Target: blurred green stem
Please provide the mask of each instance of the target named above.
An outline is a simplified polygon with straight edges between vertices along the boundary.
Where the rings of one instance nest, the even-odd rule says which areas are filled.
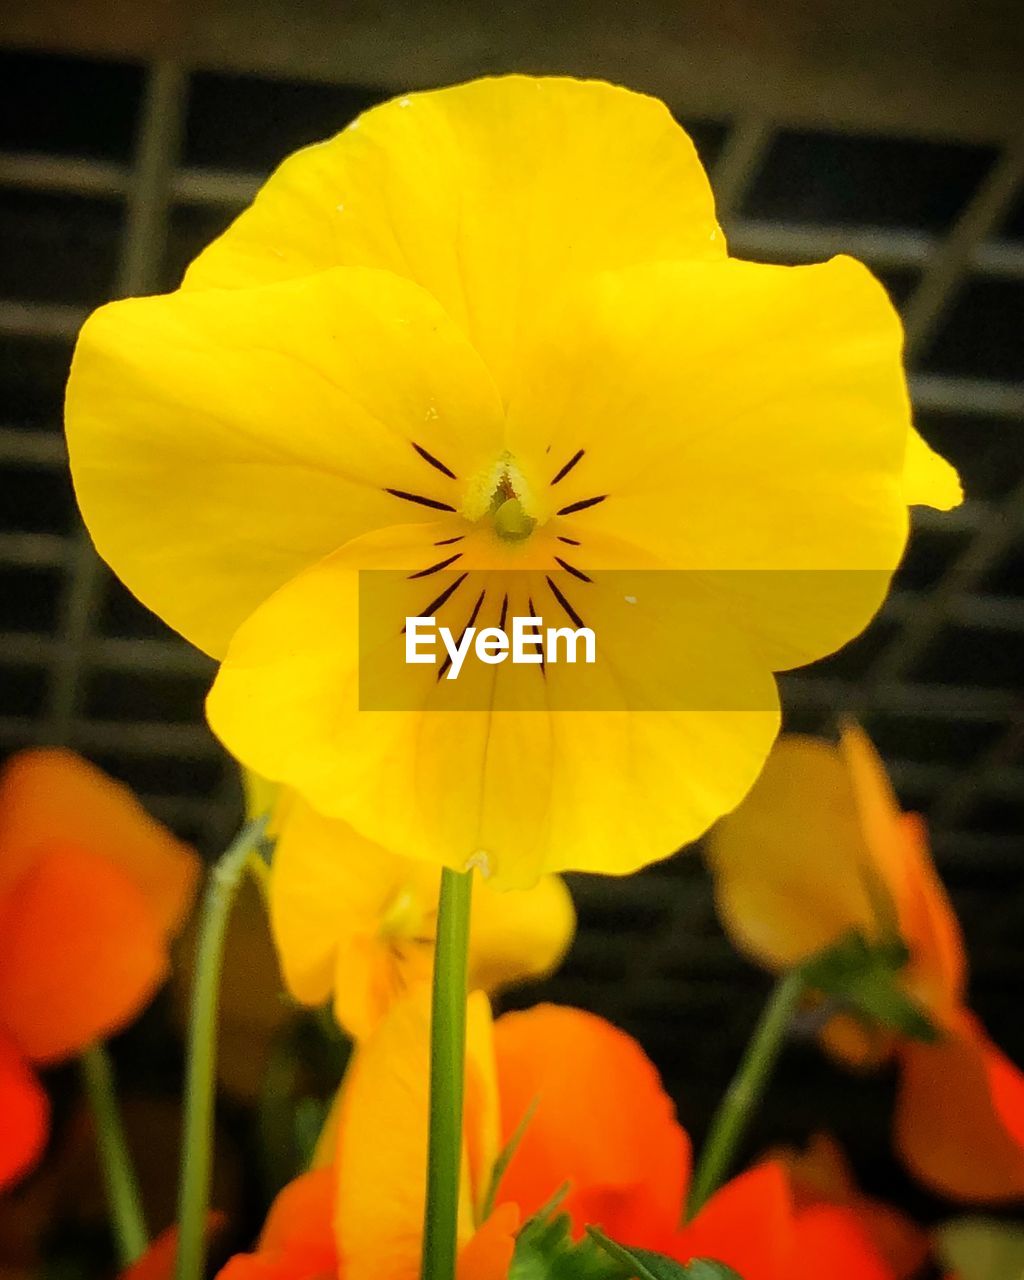
[[[427,1190],[423,1237],[421,1280],[454,1280],[457,1249],[457,1219],[461,1160],[466,1027],[467,959],[473,872],[459,873],[446,868],[442,872],[433,981]]]
[[[782,976],[776,984],[742,1060],[716,1113],[693,1177],[687,1207],[687,1220],[694,1218],[727,1175],[747,1125],[766,1088],[805,987],[802,971],[797,969]]]
[[[264,836],[268,818],[266,814],[247,824],[213,867],[207,881],[202,904],[190,1017],[178,1210],[179,1237],[175,1273],[176,1280],[202,1280],[206,1262],[206,1230],[212,1161],[219,991],[226,930],[230,912],[250,858]]]
[[[148,1248],[148,1235],[140,1193],[120,1114],[112,1065],[108,1050],[98,1041],[81,1054],[81,1067],[84,1086],[94,1119],[100,1164],[121,1268],[130,1267]]]

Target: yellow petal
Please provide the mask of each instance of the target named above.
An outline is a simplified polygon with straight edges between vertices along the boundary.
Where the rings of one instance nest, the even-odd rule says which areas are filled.
[[[278,825],[275,812],[283,799],[281,789],[277,784],[261,777],[250,770],[242,769],[241,774],[247,821],[252,821],[266,814],[272,815],[271,831],[276,832]]]
[[[412,857],[453,866],[480,865],[497,888],[529,888],[544,871],[572,869],[622,874],[670,853],[702,832],[719,813],[735,805],[754,779],[778,728],[774,687],[767,669],[751,665],[739,632],[723,627],[701,632],[693,619],[692,661],[720,680],[731,669],[743,688],[739,709],[679,709],[664,711],[434,711],[435,701],[404,711],[360,710],[358,617],[360,568],[408,551],[391,532],[357,541],[279,590],[238,632],[208,700],[210,723],[232,752],[256,771],[296,787],[322,812],[343,818],[368,838]],[[432,667],[429,671],[427,690],[439,689]],[[420,530],[397,531],[414,542]]]
[[[415,1280],[419,1270],[425,1190],[429,1085],[429,987],[423,983],[394,1005],[387,1017],[356,1052],[344,1081],[338,1110],[336,1232],[347,1280]],[[479,994],[467,1005],[467,1077],[475,1083],[494,1076],[489,1006]],[[466,1175],[461,1183],[460,1240],[465,1241],[473,1234],[472,1201],[474,1191]],[[486,1116],[466,1114],[466,1134],[478,1135],[494,1125]],[[490,1090],[474,1087],[467,1091],[467,1106],[495,1105]]]
[[[325,1002],[334,990],[339,949],[344,950],[343,981],[337,988],[336,1012],[341,1025],[353,1035],[361,1035],[376,1022],[380,1012],[375,997],[378,937],[382,916],[402,880],[402,860],[359,836],[349,825],[323,817],[296,796],[276,844],[270,878],[271,922],[285,980],[295,997],[311,1006]]]
[[[431,977],[440,872],[423,862],[401,857],[357,834],[347,822],[322,816],[294,794],[277,844],[270,878],[270,907],[273,932],[287,986],[296,999],[313,1006],[331,997],[337,1022],[355,1039],[365,1038],[405,989]],[[558,878],[545,877],[530,891],[502,895],[485,884],[479,885],[473,899],[469,957],[471,986],[489,991],[549,973],[563,956],[573,936],[575,915],[569,891]]]
[[[398,1004],[370,1038],[359,1047],[349,1067],[341,1093],[336,1152],[338,1175],[335,1229],[348,1280],[414,1280],[418,1273],[425,1191],[429,1085],[429,988],[422,987]]]
[[[474,888],[469,955],[471,985],[492,993],[503,987],[531,978],[541,978],[554,970],[564,956],[573,938],[576,917],[571,896],[563,881],[556,876],[543,876],[532,889],[518,892],[500,892],[483,882]]]
[[[958,506],[963,500],[963,492],[959,477],[955,469],[929,446],[915,429],[911,429],[907,442],[904,477],[904,494],[907,505],[924,505],[945,511]]]
[[[479,1223],[489,1193],[494,1166],[502,1147],[502,1117],[499,1092],[498,1071],[491,1006],[481,991],[471,991],[467,1005],[467,1030],[464,1123],[464,1144],[466,1160],[466,1184],[462,1191],[462,1199],[471,1206],[474,1221]]]
[[[739,947],[770,968],[790,967],[857,927],[872,935],[877,917],[862,873],[867,855],[861,823],[847,768],[834,747],[821,740],[789,734],[778,741],[762,773],[742,804],[712,829],[705,847],[715,879],[716,902],[723,924]]]
[[[601,275],[580,286],[539,332],[509,402],[508,444],[535,500],[530,512],[537,520],[560,516],[559,531],[582,541],[583,568],[590,540],[598,533],[621,539],[673,569],[703,572],[760,642],[773,670],[809,661],[837,648],[863,628],[879,606],[904,546],[907,526],[902,470],[911,420],[901,361],[901,325],[882,288],[859,263],[839,257],[823,265],[789,268],[737,262],[656,264]],[[560,468],[582,451],[582,458],[555,484]]]
[[[389,273],[359,269],[333,271],[251,290],[191,292],[114,303],[93,314],[80,335],[68,388],[66,414],[70,459],[79,503],[98,549],[136,595],[194,643],[219,657],[238,624],[285,580],[364,530],[424,518],[424,505],[394,495],[389,488],[453,509],[458,500],[457,483],[417,451],[417,445],[457,475],[472,476],[500,452],[501,410],[489,375],[437,303],[418,287]]]
[[[715,223],[711,189],[692,144],[660,101],[600,82],[507,76],[401,98],[371,110],[338,136],[285,160],[249,209],[192,265],[186,288],[236,288],[318,272],[335,265],[376,266],[406,276],[431,292],[482,353],[502,386],[506,386],[520,344],[549,300],[572,278],[636,262],[724,256],[724,243]]]

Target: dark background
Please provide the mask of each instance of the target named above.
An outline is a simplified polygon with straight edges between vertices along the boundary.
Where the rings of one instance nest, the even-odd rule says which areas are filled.
[[[360,109],[400,91],[506,69],[596,74],[661,94],[692,133],[710,170],[734,254],[794,263],[849,250],[873,266],[905,316],[912,387],[920,430],[962,470],[968,501],[950,516],[921,512],[892,597],[868,632],[833,659],[783,681],[789,727],[815,730],[841,709],[860,716],[885,755],[904,803],[930,817],[938,865],[959,911],[971,950],[973,1003],[1005,1050],[1024,1065],[1024,1023],[1020,1016],[1024,954],[1024,343],[1024,159],[1021,25],[1014,5],[861,3],[567,5],[405,4],[348,6],[221,0],[205,5],[13,2],[0,13],[0,754],[34,742],[68,742],[138,790],[148,806],[211,856],[230,834],[241,810],[236,779],[201,721],[211,665],[169,632],[97,564],[77,522],[61,438],[61,395],[75,332],[88,310],[112,295],[173,288],[190,258],[228,223],[277,161],[294,148],[336,132]],[[572,877],[581,930],[568,962],[541,994],[602,1012],[639,1036],[662,1070],[686,1125],[698,1139],[756,1017],[768,981],[735,957],[716,924],[702,860],[691,852],[625,881]],[[931,1216],[943,1210],[906,1183],[888,1152],[892,1079],[846,1077],[799,1042],[791,1047],[750,1149],[828,1124],[847,1142],[866,1181]],[[130,1086],[174,1095],[180,1061],[163,1003],[117,1049]],[[242,1151],[250,1141],[248,1112],[227,1112]]]

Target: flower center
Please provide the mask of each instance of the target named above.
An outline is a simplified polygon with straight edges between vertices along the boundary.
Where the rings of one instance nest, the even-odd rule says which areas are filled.
[[[514,542],[523,540],[529,536],[536,524],[535,520],[526,513],[517,497],[512,497],[501,501],[493,513],[493,520],[496,533],[504,540]]]
[[[528,537],[536,525],[536,520],[525,511],[514,486],[513,478],[509,471],[505,470],[501,474],[491,498],[490,511],[496,534],[505,541],[514,542],[521,541]]]
[[[414,941],[424,934],[427,924],[427,914],[420,896],[410,886],[402,886],[393,895],[385,907],[379,919],[379,935],[389,941]]]
[[[470,484],[461,513],[470,520],[489,519],[497,537],[508,544],[525,541],[537,526],[537,519],[528,511],[531,505],[530,496],[524,479],[510,454],[505,453]]]

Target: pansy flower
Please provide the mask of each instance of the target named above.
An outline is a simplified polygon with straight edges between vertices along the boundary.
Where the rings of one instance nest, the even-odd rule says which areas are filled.
[[[961,492],[954,473],[913,431],[901,361],[901,325],[881,285],[848,257],[794,269],[729,258],[707,179],[691,142],[660,101],[600,82],[509,76],[403,97],[367,112],[336,137],[291,156],[234,224],[192,264],[178,292],[104,306],[81,331],[66,399],[69,452],[80,505],[100,552],[144,603],[223,663],[208,704],[212,726],[236,756],[386,848],[457,869],[480,865],[499,887],[529,886],[546,870],[629,871],[672,852],[737,803],[756,776],[778,729],[774,671],[813,661],[858,634],[877,608],[906,541],[908,503],[954,506]],[[597,627],[604,683],[599,704],[559,712],[564,667],[534,667],[508,691],[509,666],[483,669],[473,706],[448,715],[458,686],[419,666],[399,709],[363,705],[360,694],[361,625],[370,611],[387,642],[397,647],[406,617],[427,614],[457,634],[535,612],[551,625]],[[657,606],[615,584],[619,570],[674,572],[671,605]],[[371,569],[390,574],[395,589],[360,611],[360,583]],[[674,702],[664,687],[685,672],[694,697]],[[636,636],[655,632],[661,659],[647,662]]]
[[[331,998],[338,1023],[352,1036],[360,1039],[373,1029],[397,997],[419,982],[429,981],[433,966],[439,887],[437,867],[395,854],[359,835],[348,823],[320,815],[298,796],[292,795],[277,803],[276,841],[268,887],[271,924],[285,983],[293,995],[304,1004],[319,1005]],[[543,876],[531,889],[501,894],[483,882],[472,903],[468,955],[470,988],[493,992],[528,979],[543,978],[558,965],[573,938],[575,915],[569,891],[557,876]]]
[[[863,731],[847,726],[838,745],[799,735],[782,737],[744,804],[714,827],[707,844],[720,915],[732,938],[752,957],[774,970],[795,965],[855,930],[870,942],[882,942],[897,932],[909,955],[898,977],[904,991],[926,1011],[939,1034],[934,1044],[907,1037],[844,1012],[825,1025],[824,1042],[839,1057],[861,1067],[895,1059],[901,1073],[894,1123],[896,1149],[917,1177],[942,1193],[968,1202],[1014,1199],[1024,1196],[1024,1076],[994,1045],[966,1004],[967,963],[959,924],[931,860],[924,823],[917,815],[901,812],[881,762]]]
[[[46,1141],[48,1106],[34,1069],[67,1059],[99,1039],[119,1030],[141,1011],[168,974],[168,942],[179,928],[191,902],[198,871],[198,858],[145,812],[128,790],[70,751],[36,748],[11,757],[0,776],[0,1113],[0,1187],[11,1182],[33,1165]]]
[[[460,1280],[500,1280],[507,1275],[519,1226],[563,1189],[560,1210],[568,1213],[577,1240],[591,1223],[627,1245],[663,1251],[683,1261],[702,1255],[730,1262],[749,1280],[892,1280],[853,1214],[829,1205],[798,1206],[784,1166],[772,1161],[743,1174],[716,1194],[693,1223],[679,1227],[690,1171],[690,1144],[653,1066],[635,1041],[600,1018],[575,1009],[544,1005],[491,1022],[485,998],[478,994],[470,1000],[463,1188],[458,1273]],[[306,1280],[329,1273],[350,1280],[414,1280],[419,1273],[427,1120],[428,1010],[422,991],[404,995],[357,1050],[342,1089],[329,1142],[322,1144],[323,1163],[279,1196],[255,1253],[235,1257],[222,1272],[222,1280]],[[517,1143],[502,1173],[494,1161]]]

